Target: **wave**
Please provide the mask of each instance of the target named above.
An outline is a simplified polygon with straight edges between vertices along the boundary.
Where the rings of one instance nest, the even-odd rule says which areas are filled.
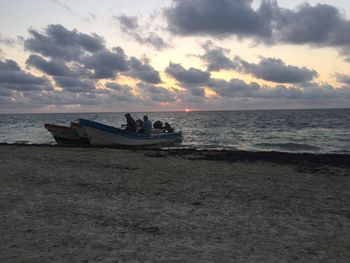
[[[319,147],[307,144],[287,143],[261,143],[253,145],[258,148],[271,149],[275,149],[287,151],[300,152],[304,151],[311,152],[317,152],[321,150]]]

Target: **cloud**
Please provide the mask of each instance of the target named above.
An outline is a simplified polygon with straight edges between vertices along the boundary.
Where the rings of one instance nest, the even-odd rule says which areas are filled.
[[[169,30],[173,33],[183,35],[205,35],[222,36],[234,34],[241,36],[258,36],[265,37],[271,34],[270,21],[270,7],[264,1],[258,10],[254,10],[251,5],[252,1],[242,0],[218,0],[214,1],[210,0],[173,0],[173,5],[165,10],[165,15],[167,19]]]
[[[139,98],[132,94],[131,89],[131,87],[127,85],[122,85],[115,83],[111,82],[107,82],[104,86],[112,91],[107,95],[110,96],[111,101],[124,101],[126,102],[139,101]]]
[[[156,84],[160,83],[161,81],[160,77],[159,72],[154,69],[150,64],[146,62],[144,63],[134,57],[132,57],[129,62],[130,64],[130,69],[128,73],[131,76],[135,78],[149,83]]]
[[[294,87],[288,87],[281,85],[279,85],[273,88],[264,86],[260,88],[259,93],[255,95],[257,96],[255,97],[268,98],[272,98],[276,99],[277,98],[290,99],[294,100],[295,99],[300,99],[304,96],[303,95],[302,89]]]
[[[105,79],[109,78],[114,79],[118,72],[124,72],[128,70],[128,61],[123,49],[119,47],[111,49],[113,51],[106,50],[102,50],[92,54],[93,55],[86,56],[81,59],[81,62],[85,67],[94,71],[94,77],[98,79]]]
[[[209,79],[210,77],[210,73],[197,69],[191,67],[191,68],[187,70],[180,64],[178,64],[170,62],[170,63],[166,69],[166,73],[167,73],[178,81],[187,86],[188,85],[198,85],[206,83]]]
[[[119,22],[121,27],[123,30],[123,31],[127,32],[130,30],[134,30],[138,28],[139,26],[138,22],[138,18],[135,16],[131,16],[121,15],[116,17],[115,17]]]
[[[325,4],[317,4],[314,6],[306,3],[293,10],[284,9],[280,8],[276,8],[274,14],[274,28],[277,32],[275,36],[276,40],[279,42],[298,44],[303,44],[308,43],[317,45],[332,46],[341,46],[350,44],[350,38],[349,34],[350,26],[350,21],[346,19],[336,7]]]
[[[230,50],[216,46],[210,41],[206,41],[202,46],[205,51],[205,54],[200,56],[206,63],[209,71],[219,71],[223,69],[230,70],[253,75],[254,77],[277,83],[293,83],[308,82],[318,77],[318,73],[314,70],[309,69],[305,67],[298,67],[290,65],[286,65],[281,59],[273,58],[262,58],[258,64],[250,63],[237,56],[232,60],[228,57]]]
[[[9,97],[13,95],[13,91],[6,88],[7,89],[3,88],[2,87],[0,84],[0,97]]]
[[[95,87],[95,81],[88,78],[93,76],[85,69],[81,68],[81,66],[75,65],[75,68],[71,69],[66,65],[64,60],[52,58],[51,60],[47,61],[43,57],[36,55],[30,55],[26,62],[28,66],[34,67],[51,76],[53,76],[56,85],[60,87],[66,91],[73,92],[87,92],[93,90]]]
[[[35,67],[35,68],[40,70],[45,73],[52,76],[62,76],[71,75],[71,72],[67,65],[66,65],[64,60],[56,59],[52,59],[49,61],[46,60],[42,57],[37,55],[32,55],[27,59],[26,64],[29,66]]]
[[[255,41],[270,44],[276,44],[283,43],[287,44],[308,45],[320,47],[336,47],[346,60],[350,61],[350,22],[342,12],[336,7],[326,4],[321,4],[311,5],[307,3],[301,5],[294,9],[287,9],[279,7],[276,1],[262,0],[259,9],[253,9],[251,0],[219,0],[215,1],[207,0],[173,0],[173,5],[165,10],[165,14],[170,32],[180,35],[196,35],[220,37],[234,36],[238,38],[244,38],[249,37]]]
[[[195,87],[190,90],[190,91],[193,96],[200,97],[205,97],[205,91],[203,87]]]
[[[76,30],[69,31],[61,25],[49,25],[45,30],[45,34],[38,33],[36,30],[30,30],[31,37],[24,41],[26,49],[41,55],[33,54],[27,59],[27,64],[38,69],[51,76],[77,76],[90,79],[114,79],[119,72],[126,72],[129,68],[128,59],[122,48],[118,47],[109,50],[104,45],[104,40],[96,34],[87,35]],[[66,83],[66,78],[62,79],[57,79],[58,83]]]
[[[169,102],[175,102],[176,100],[176,93],[165,88],[160,86],[156,86],[149,84],[140,82],[137,86],[140,89],[144,92],[145,92],[146,97],[152,101],[164,103]]]
[[[77,77],[65,76],[55,76],[54,78],[56,85],[57,85],[64,89],[64,91],[75,92],[79,93],[80,92],[87,92],[91,91],[95,89],[95,82],[89,80],[83,79],[78,79]]]
[[[216,46],[210,41],[208,41],[201,46],[205,49],[205,54],[199,57],[206,62],[209,71],[219,71],[223,69],[230,70],[253,75],[254,77],[277,83],[293,83],[308,82],[319,76],[318,73],[314,70],[309,69],[305,67],[298,67],[290,65],[286,65],[281,59],[273,58],[261,58],[259,64],[250,63],[237,56],[232,60],[228,57],[230,50]]]
[[[8,37],[3,37],[5,36],[0,35],[0,44],[2,44],[6,46],[13,46],[18,42],[12,38]]]
[[[256,100],[262,101],[283,100],[288,101],[292,104],[296,101],[324,101],[331,98],[333,103],[350,98],[349,78],[344,75],[337,75],[337,80],[345,86],[337,89],[327,84],[317,84],[312,82],[317,76],[317,72],[311,69],[288,65],[280,59],[272,58],[262,58],[256,63],[251,63],[240,58],[230,59],[230,50],[218,47],[209,41],[203,44],[204,53],[200,57],[206,62],[208,70],[202,70],[195,68],[185,68],[180,64],[170,62],[165,71],[170,76],[174,78],[184,89],[180,90],[166,88],[156,84],[161,84],[160,73],[152,67],[149,61],[127,56],[121,47],[110,49],[105,47],[103,39],[94,34],[87,35],[75,30],[69,30],[59,25],[50,25],[42,32],[32,30],[33,34],[25,41],[26,49],[32,53],[26,61],[28,68],[34,68],[41,71],[45,77],[39,77],[21,69],[14,60],[3,60],[0,64],[0,98],[2,102],[21,106],[60,105],[116,105],[143,108],[162,103],[181,105],[181,103],[203,103],[202,105],[217,103],[218,109],[223,102],[248,100],[252,102]],[[209,71],[217,71],[222,69],[227,69],[253,75],[254,77],[278,83],[286,83],[290,85],[264,86],[255,83],[250,83],[237,79],[226,80],[222,79],[212,79]],[[130,86],[118,84],[113,82],[119,74],[127,75],[141,82]],[[206,89],[211,89],[218,95],[213,97],[206,97]],[[53,89],[50,81],[56,85],[62,89]],[[128,26],[140,28],[138,23]],[[28,49],[33,44],[34,49]],[[255,12],[260,12],[258,8]]]
[[[140,44],[144,45],[148,45],[151,46],[157,50],[162,50],[169,47],[171,46],[160,36],[154,32],[150,32],[148,28],[139,26],[138,17],[134,16],[131,16],[121,15],[114,18],[118,21],[123,32],[129,35],[129,36]]]
[[[138,34],[135,34],[135,40],[141,44],[147,44],[154,47],[157,50],[162,50],[166,48],[170,47],[170,44],[168,43],[161,37],[155,33],[153,32],[151,32],[146,35],[147,36],[142,36]]]
[[[37,77],[29,73],[24,72],[15,61],[11,60],[6,60],[4,61],[0,61],[0,89],[8,89],[20,91],[43,90],[48,89],[52,89],[50,82],[46,78],[42,77]]]
[[[342,100],[350,98],[350,87],[336,88],[328,84],[319,84],[314,82],[302,83],[292,86],[278,85],[274,87],[268,86],[263,86],[256,83],[247,83],[242,80],[236,79],[232,79],[228,81],[221,79],[213,79],[208,82],[207,86],[214,90],[222,99],[227,98],[238,98],[263,99],[284,99],[289,101],[289,103],[297,103],[297,101],[308,101],[308,104],[322,100],[327,100],[331,99],[335,101]]]
[[[104,39],[96,34],[86,35],[88,34],[81,33],[76,30],[69,30],[61,25],[48,25],[44,31],[44,33],[40,33],[33,29],[29,30],[31,37],[24,41],[24,46],[26,50],[37,53],[47,57],[56,58],[60,58],[69,61],[79,60],[84,55],[88,52],[90,53],[94,53],[105,49]]]
[[[256,83],[252,83],[248,84],[241,80],[237,79],[232,79],[228,81],[221,79],[211,79],[207,84],[207,86],[211,88],[218,94],[223,97],[249,97],[254,96],[254,94],[260,90],[260,85]]]
[[[52,2],[62,7],[68,11],[68,12],[73,13],[74,13],[73,11],[69,6],[58,0],[51,0]]]
[[[305,67],[300,68],[295,66],[287,65],[280,59],[272,58],[262,58],[258,64],[250,63],[244,60],[237,56],[234,61],[236,71],[253,75],[254,77],[262,79],[268,81],[280,83],[294,83],[307,82],[311,81],[319,75],[315,70],[311,70]]]
[[[205,55],[199,56],[207,63],[207,67],[208,71],[219,71],[223,69],[235,69],[235,65],[232,60],[231,60],[226,56],[228,55],[230,51],[229,49],[225,49],[214,45],[211,41],[207,41],[202,47],[203,47],[205,51]]]
[[[337,73],[339,74],[334,75],[336,76],[336,80],[341,83],[347,85],[349,85],[350,87],[350,77],[349,75],[341,74]]]

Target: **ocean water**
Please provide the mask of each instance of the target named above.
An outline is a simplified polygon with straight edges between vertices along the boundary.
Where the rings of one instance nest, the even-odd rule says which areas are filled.
[[[291,110],[237,111],[187,112],[172,112],[132,113],[135,119],[147,114],[152,121],[158,120],[167,121],[178,130],[183,131],[184,141],[177,147],[212,148],[223,148],[258,151],[272,151],[326,153],[350,153],[350,109],[326,109],[324,110]],[[0,143],[10,143],[21,142],[30,144],[34,143],[41,144],[54,144],[55,142],[51,135],[44,127],[44,123],[67,125],[72,121],[81,118],[85,118],[118,127],[125,123],[123,113],[60,113],[58,114],[6,114],[0,115]]]

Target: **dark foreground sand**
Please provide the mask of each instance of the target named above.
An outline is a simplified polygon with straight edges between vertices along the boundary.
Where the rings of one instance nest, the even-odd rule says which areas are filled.
[[[138,150],[12,146],[0,146],[0,262],[345,262],[350,262],[350,156],[333,156],[296,155],[272,153],[214,152]]]

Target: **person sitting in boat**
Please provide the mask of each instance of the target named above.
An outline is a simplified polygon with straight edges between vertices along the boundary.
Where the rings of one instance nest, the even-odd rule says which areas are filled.
[[[152,122],[147,118],[149,117],[145,115],[144,117],[143,115],[143,126],[141,130],[140,131],[140,132],[148,134],[150,134],[152,129]]]
[[[160,121],[158,120],[153,123],[153,128],[156,129],[163,129],[163,123]]]
[[[141,119],[137,119],[136,122],[137,130],[141,130],[143,126],[143,121]]]
[[[136,132],[137,128],[136,122],[135,121],[130,114],[131,113],[127,113],[124,115],[127,121],[127,122],[125,130],[129,132]]]
[[[164,127],[163,128],[165,132],[169,133],[173,133],[174,132],[174,128],[172,128],[168,122],[165,122]]]

